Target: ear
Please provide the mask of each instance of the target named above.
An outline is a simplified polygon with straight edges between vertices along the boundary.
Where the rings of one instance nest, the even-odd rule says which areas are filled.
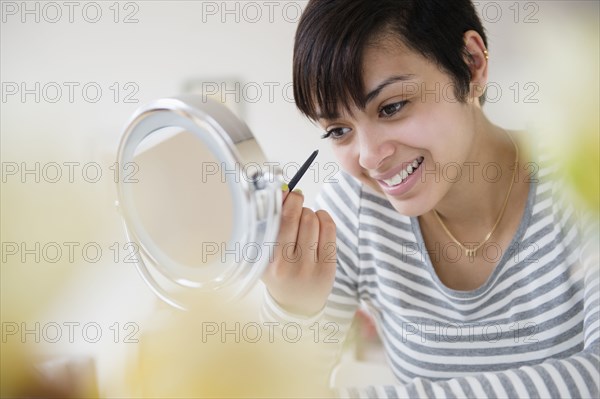
[[[473,30],[468,30],[464,35],[465,50],[467,58],[466,61],[469,67],[471,73],[470,92],[470,98],[477,99],[483,95],[488,77],[488,55],[486,47],[479,33]]]

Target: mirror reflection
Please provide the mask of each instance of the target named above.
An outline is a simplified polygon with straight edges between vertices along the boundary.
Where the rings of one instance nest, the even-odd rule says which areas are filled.
[[[233,216],[233,208],[230,190],[220,171],[220,163],[202,141],[191,132],[176,128],[165,128],[154,132],[141,142],[134,155],[134,161],[138,168],[138,182],[133,185],[134,207],[138,213],[141,226],[151,240],[146,245],[160,251],[169,259],[181,265],[201,271],[206,279],[214,279],[222,271],[218,264],[223,257],[221,252],[232,234]]]

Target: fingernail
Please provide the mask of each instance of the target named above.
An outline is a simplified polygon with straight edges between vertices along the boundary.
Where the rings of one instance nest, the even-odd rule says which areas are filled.
[[[289,188],[287,183],[283,183],[281,187],[282,191],[289,191]]]
[[[303,193],[301,189],[297,188],[299,189],[294,189],[293,192],[295,192],[299,194],[302,194]]]

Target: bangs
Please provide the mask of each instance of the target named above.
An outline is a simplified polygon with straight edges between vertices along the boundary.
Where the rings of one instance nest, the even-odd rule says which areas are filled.
[[[340,12],[340,8],[328,7],[322,3],[318,13],[311,10],[310,4],[304,12],[299,24],[296,36],[293,61],[294,99],[299,110],[313,121],[320,118],[333,119],[338,118],[341,110],[351,113],[352,106],[363,110],[366,102],[362,67],[364,48],[377,29],[376,21],[381,21],[381,11],[367,10],[371,13],[366,13],[360,2],[348,2],[346,7]],[[340,22],[334,25],[328,22],[333,20]]]

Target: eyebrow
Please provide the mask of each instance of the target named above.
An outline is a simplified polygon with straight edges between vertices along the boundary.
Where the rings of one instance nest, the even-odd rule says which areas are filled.
[[[413,74],[407,74],[403,75],[399,75],[390,77],[382,82],[373,90],[366,95],[365,105],[367,104],[379,95],[382,90],[387,86],[396,82],[409,80],[414,78],[416,76]]]

